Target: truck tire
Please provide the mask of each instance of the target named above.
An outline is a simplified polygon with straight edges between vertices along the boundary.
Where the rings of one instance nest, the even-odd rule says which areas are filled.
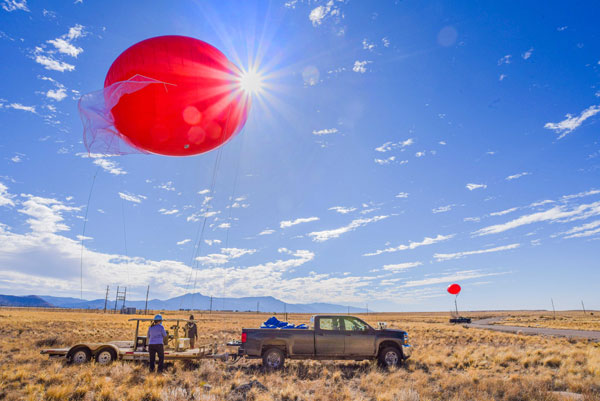
[[[115,351],[111,348],[105,348],[97,352],[95,356],[95,361],[99,364],[107,365],[117,360],[117,355]]]
[[[90,349],[84,346],[80,346],[70,350],[67,356],[68,362],[74,364],[81,364],[86,363],[90,361],[92,356]]]
[[[283,368],[285,360],[285,356],[282,350],[276,347],[266,349],[263,353],[263,357],[262,358],[264,367],[269,370],[278,370]]]
[[[403,359],[402,352],[396,347],[390,346],[384,348],[380,350],[378,357],[378,362],[380,366],[387,368],[400,366]]]

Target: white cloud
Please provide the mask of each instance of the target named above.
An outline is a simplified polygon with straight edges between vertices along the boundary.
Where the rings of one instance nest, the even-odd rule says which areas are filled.
[[[16,154],[18,155],[13,156],[10,160],[15,163],[19,163],[22,162],[22,159],[20,154]]]
[[[531,48],[523,53],[522,56],[523,59],[526,60],[530,58],[533,52],[534,48],[532,46]]]
[[[391,271],[395,271],[404,270],[422,265],[422,263],[420,262],[406,262],[408,263],[393,264],[383,265],[383,270]]]
[[[52,89],[47,91],[46,94],[47,97],[53,99],[57,101],[61,101],[65,98],[67,97],[66,89],[64,88],[60,88],[56,89]]]
[[[312,237],[312,240],[316,242],[323,242],[335,238],[337,238],[343,234],[354,230],[362,226],[388,218],[390,216],[373,216],[375,217],[367,218],[355,219],[347,225],[339,228],[334,229],[308,233],[308,236]]]
[[[367,71],[366,67],[368,63],[369,64],[373,62],[368,60],[360,61],[356,60],[354,63],[353,70],[354,72],[361,73],[361,74],[366,72]]]
[[[492,234],[497,234],[512,229],[526,225],[542,222],[568,222],[588,218],[593,216],[600,215],[600,202],[593,202],[595,203],[579,205],[573,208],[569,209],[566,205],[556,206],[548,210],[527,215],[524,215],[518,218],[505,223],[488,226],[474,232],[473,234],[480,236]]]
[[[386,152],[392,150],[396,148],[403,148],[411,145],[415,142],[414,141],[411,137],[409,139],[395,143],[393,142],[387,142],[380,146],[374,149],[377,151],[380,152]]]
[[[373,43],[368,42],[366,38],[362,41],[363,48],[364,50],[373,51],[373,49],[377,46]]]
[[[118,194],[121,199],[134,203],[136,203],[140,204],[143,199],[146,199],[146,197],[142,195],[136,195],[128,193],[119,192]]]
[[[174,209],[170,210],[164,208],[160,208],[158,212],[164,215],[172,215],[178,213],[179,211],[178,209]]]
[[[476,189],[482,188],[483,189],[487,188],[487,185],[485,184],[480,184],[468,183],[466,186],[467,189],[471,191],[475,190]]]
[[[462,219],[464,220],[462,221],[469,222],[478,222],[482,219],[478,217],[466,217]]]
[[[269,235],[274,233],[276,231],[272,229],[266,229],[262,231],[257,235]]]
[[[382,38],[381,40],[384,47],[388,47],[390,46],[390,42],[388,38],[386,37]]]
[[[399,198],[408,198],[409,194],[410,193],[405,192],[401,192],[399,193],[394,197]]]
[[[531,173],[527,172],[522,172],[520,173],[516,173],[518,174],[511,175],[505,178],[505,179],[510,181],[511,180],[517,179],[524,176],[531,175]]]
[[[2,5],[2,7],[5,11],[10,12],[17,10],[28,12],[30,11],[27,6],[27,0],[3,0]]]
[[[500,275],[501,274],[506,274],[505,272],[499,273],[484,273],[479,270],[467,270],[463,271],[458,271],[458,272],[438,277],[430,277],[425,279],[419,280],[408,281],[403,284],[402,287],[412,287],[423,286],[453,282],[460,281],[477,278]]]
[[[211,254],[204,256],[198,257],[195,259],[204,265],[220,265],[225,264],[231,261],[231,260],[239,258],[245,255],[250,255],[255,253],[257,251],[254,249],[228,248],[221,248],[221,253],[217,254]]]
[[[123,175],[128,173],[121,168],[120,168],[116,162],[102,158],[94,158],[94,159],[93,163],[109,173],[115,175]]]
[[[30,112],[36,114],[36,110],[35,106],[26,106],[22,104],[18,103],[11,103],[9,104],[0,104],[0,107],[11,108],[17,110],[25,111]]]
[[[392,156],[385,159],[374,159],[375,163],[381,165],[386,165],[391,163],[395,161],[396,157],[394,156]]]
[[[175,244],[179,245],[183,245],[188,243],[191,242],[191,239],[186,239],[179,241]]]
[[[8,192],[8,187],[4,185],[4,184],[0,182],[0,206],[15,206],[15,204],[13,200],[14,196]]]
[[[565,238],[578,238],[591,236],[596,234],[600,232],[600,219],[592,222],[575,227],[559,235],[565,235],[564,239]]]
[[[504,56],[498,60],[498,64],[499,66],[503,64],[510,64],[512,56],[510,55],[506,55]]]
[[[425,152],[421,151],[420,152],[416,152],[415,155],[418,158],[425,156]]]
[[[495,247],[482,250],[468,251],[447,254],[443,254],[435,253],[433,256],[438,262],[441,261],[456,259],[471,255],[482,254],[502,251],[514,249],[520,246],[520,244],[517,243],[509,245]]]
[[[354,207],[347,207],[339,206],[335,206],[330,208],[327,210],[332,210],[336,212],[342,214],[346,214],[354,211],[357,209]]]
[[[310,217],[306,218],[298,218],[292,221],[291,220],[281,221],[280,224],[280,228],[288,228],[298,224],[310,222],[314,221],[318,221],[320,219],[317,217]]]
[[[227,229],[231,228],[231,223],[222,223],[217,226],[217,227],[221,229]]]
[[[500,74],[499,77],[499,81],[503,81],[507,76],[507,74]]]
[[[518,210],[518,208],[517,207],[513,207],[502,211],[490,213],[490,216],[500,216],[508,214]]]
[[[372,256],[379,255],[385,253],[389,253],[401,251],[406,250],[411,250],[423,246],[430,245],[453,238],[455,234],[446,235],[442,235],[438,234],[435,238],[426,237],[420,242],[416,242],[410,241],[408,245],[401,244],[401,245],[394,247],[390,247],[382,250],[378,250],[372,253],[367,253],[362,256]]]
[[[199,195],[204,195],[210,193],[210,190],[208,189],[204,189],[198,192]]]
[[[447,212],[451,210],[456,205],[452,204],[450,205],[442,206],[432,209],[432,211],[434,214]]]
[[[309,15],[309,19],[314,27],[321,25],[326,19],[333,17],[337,20],[343,16],[339,7],[339,6],[334,3],[334,0],[330,0],[323,6],[319,6],[311,10]]]
[[[171,181],[169,181],[165,183],[160,184],[154,188],[162,189],[168,191],[173,191],[177,190],[173,187],[173,182]],[[206,198],[210,198],[209,200],[213,198],[208,197],[204,197],[206,201]],[[204,206],[204,203],[203,204]]]
[[[36,63],[43,65],[45,69],[57,71],[61,72],[68,71],[72,71],[76,68],[74,65],[61,61],[57,60],[50,56],[44,54],[44,49],[40,47],[36,47],[34,53]]]
[[[552,130],[559,134],[558,140],[564,137],[573,131],[580,126],[584,121],[600,112],[600,106],[596,105],[592,105],[586,109],[581,112],[579,116],[574,116],[570,114],[566,114],[566,119],[557,123],[553,123],[549,122],[544,125],[544,128]]]
[[[339,132],[337,128],[332,128],[328,129],[314,130],[312,131],[313,135],[319,135],[317,136],[325,135],[334,134]]]

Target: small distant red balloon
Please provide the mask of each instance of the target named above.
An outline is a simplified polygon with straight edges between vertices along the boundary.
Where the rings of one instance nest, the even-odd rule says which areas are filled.
[[[115,83],[128,80],[137,75],[164,82],[147,86],[133,93],[123,95],[111,111],[115,127],[131,145],[148,152],[173,156],[193,155],[209,151],[223,144],[238,132],[246,122],[249,99],[235,89],[235,80],[238,74],[237,69],[219,50],[207,43],[197,39],[181,36],[161,36],[142,41],[125,50],[111,65],[104,83],[105,88]]]
[[[461,286],[458,284],[455,283],[448,286],[447,290],[449,294],[455,295],[459,294],[461,290]]]

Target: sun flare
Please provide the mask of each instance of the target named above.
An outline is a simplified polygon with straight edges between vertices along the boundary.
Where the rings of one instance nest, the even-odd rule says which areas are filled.
[[[239,83],[240,89],[249,95],[259,94],[263,89],[263,76],[259,72],[254,69],[249,69],[248,71],[244,71],[240,74],[239,79]]]

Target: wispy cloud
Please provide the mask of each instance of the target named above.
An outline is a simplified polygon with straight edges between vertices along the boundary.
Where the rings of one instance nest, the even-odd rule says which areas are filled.
[[[25,111],[36,114],[36,110],[35,106],[27,106],[20,103],[15,103],[5,104],[0,101],[0,108],[8,108],[16,110]]]
[[[94,159],[93,163],[109,173],[115,175],[123,175],[128,173],[121,168],[120,168],[116,162],[102,158],[94,158]]]
[[[592,222],[578,226],[574,227],[571,229],[561,234],[566,236],[563,238],[575,238],[588,237],[600,233],[600,219]]]
[[[354,211],[357,210],[355,207],[347,207],[339,206],[335,206],[330,208],[327,210],[332,210],[338,213],[342,214],[346,214]]]
[[[505,180],[509,180],[508,181],[520,178],[524,176],[531,175],[531,173],[529,172],[523,172],[519,173],[512,175],[506,177]]]
[[[392,271],[397,271],[404,270],[422,265],[422,263],[420,262],[405,262],[407,263],[391,264],[385,265],[383,266],[383,270]]]
[[[378,147],[374,149],[379,152],[385,152],[390,151],[396,148],[404,148],[413,144],[414,140],[412,138],[406,139],[408,140],[397,142],[393,142],[389,141]]]
[[[147,197],[142,195],[136,195],[128,193],[119,192],[119,197],[124,200],[134,203],[141,204],[142,200],[147,199]]]
[[[530,49],[526,51],[521,55],[524,60],[526,60],[530,58],[534,50],[534,49],[532,46]]]
[[[355,72],[360,73],[362,74],[366,72],[367,70],[366,66],[371,63],[372,63],[372,61],[366,60],[362,61],[356,60],[354,63],[353,69],[351,69]]]
[[[410,193],[403,192],[401,192],[394,197],[399,198],[408,198],[409,194]]]
[[[338,5],[333,2],[335,1],[328,1],[325,5],[319,6],[311,10],[309,15],[309,19],[314,27],[321,25],[326,20],[333,17],[337,19],[341,17],[342,15],[341,11]]]
[[[520,244],[516,243],[513,244],[480,250],[468,251],[459,252],[455,253],[444,254],[436,253],[435,252],[434,257],[438,262],[443,261],[461,258],[466,256],[473,255],[489,253],[497,252],[514,249],[520,246]]]
[[[468,183],[467,185],[466,183],[466,188],[471,191],[475,190],[476,189],[483,189],[487,188],[487,186],[486,184],[482,184]]]
[[[17,10],[28,12],[30,11],[27,6],[27,0],[3,0],[2,3],[2,7],[5,11],[10,12]]]
[[[370,218],[366,218],[356,219],[350,222],[348,225],[334,229],[308,233],[308,236],[312,237],[312,240],[316,242],[323,242],[331,239],[336,238],[348,232],[353,231],[362,226],[388,218],[389,216],[381,215],[383,216],[375,216]]]
[[[329,129],[313,130],[312,133],[314,135],[320,136],[325,135],[335,134],[339,132],[337,128],[331,128]]]
[[[183,239],[185,240],[178,241],[176,244],[181,246],[182,245],[186,244],[192,241],[190,240],[192,239]]]
[[[495,273],[486,273],[479,270],[465,270],[437,277],[430,277],[425,279],[419,280],[408,281],[404,283],[401,287],[414,287],[431,285],[461,281],[465,280],[498,275],[507,274],[507,272]]]
[[[62,72],[75,70],[75,66],[56,57],[62,54],[75,58],[84,50],[76,46],[72,42],[81,37],[85,36],[84,26],[77,24],[71,27],[67,33],[55,39],[48,40],[46,43],[52,45],[53,49],[44,44],[35,47],[33,53],[33,57],[36,63],[43,65],[45,69]]]
[[[169,210],[164,208],[160,208],[158,212],[164,215],[171,215],[176,214],[180,211],[177,209],[173,209]]]
[[[14,196],[8,192],[8,187],[2,183],[0,181],[0,206],[15,206],[15,204],[13,200]]]
[[[600,106],[596,105],[592,105],[586,109],[581,112],[579,116],[574,116],[570,114],[566,114],[566,119],[563,120],[557,123],[553,123],[549,122],[544,125],[544,128],[549,129],[559,134],[558,139],[561,139],[576,129],[581,126],[584,121],[600,112]]]
[[[262,231],[257,235],[269,235],[274,233],[276,231],[272,229],[266,229]]]
[[[371,253],[367,253],[362,256],[374,256],[379,255],[385,253],[391,253],[406,250],[411,250],[419,247],[424,246],[430,245],[453,238],[455,234],[445,235],[438,234],[436,237],[425,237],[421,242],[416,242],[410,241],[408,245],[401,244],[395,247],[391,247],[376,251]]]
[[[450,211],[455,205],[453,204],[448,205],[442,206],[432,209],[432,213],[436,214],[438,213],[442,213]]]
[[[506,55],[504,56],[498,60],[498,64],[499,66],[505,64],[510,64],[511,62],[512,56],[510,55]]]
[[[316,221],[320,220],[319,219],[318,217],[310,217],[306,218],[298,218],[294,220],[290,220],[282,221],[280,223],[280,228],[286,228],[291,227],[298,224]]]
[[[567,205],[559,205],[545,211],[524,215],[518,218],[505,223],[488,226],[474,232],[473,234],[479,236],[501,233],[522,226],[542,222],[555,222],[559,221],[564,222],[572,221],[586,218],[600,214],[600,202],[593,202],[595,203],[579,205],[569,209]]]
[[[76,58],[83,50],[82,48],[74,46],[71,41],[84,36],[84,27],[78,24],[68,30],[69,32],[56,39],[49,40],[46,42],[53,45],[56,49],[59,52]]]
[[[518,208],[516,207],[512,207],[514,208],[511,208],[497,212],[494,212],[490,213],[490,216],[500,216],[508,214],[518,210]]]
[[[198,257],[195,259],[204,265],[221,265],[227,263],[233,259],[239,258],[245,255],[250,255],[255,253],[257,251],[254,249],[230,248],[221,248],[221,253],[215,254],[211,254],[204,256]]]

